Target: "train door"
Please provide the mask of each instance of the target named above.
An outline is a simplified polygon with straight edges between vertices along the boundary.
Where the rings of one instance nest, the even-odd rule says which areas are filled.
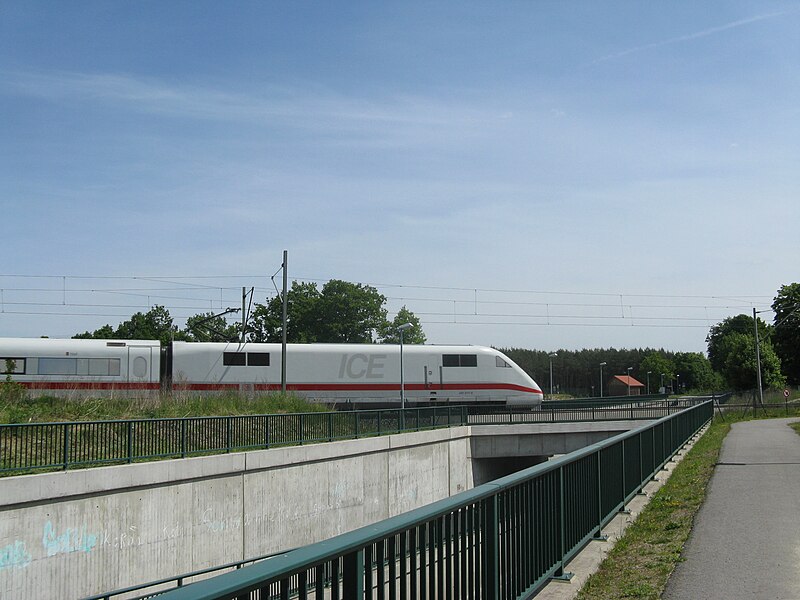
[[[431,354],[424,357],[424,382],[428,397],[431,402],[435,402],[444,396],[441,365],[441,356],[438,354]]]
[[[128,382],[153,382],[153,347],[147,346],[134,346],[128,345]]]

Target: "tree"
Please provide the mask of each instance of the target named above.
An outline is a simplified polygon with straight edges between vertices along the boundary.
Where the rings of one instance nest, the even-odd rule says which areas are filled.
[[[387,299],[371,286],[351,283],[339,280],[330,280],[319,290],[315,283],[293,283],[287,294],[287,341],[295,343],[372,343],[377,333],[386,327],[386,310],[383,306]],[[282,305],[280,297],[274,297],[266,304],[256,304],[251,322],[248,326],[248,340],[256,342],[281,342]]]
[[[229,324],[226,320],[224,316],[218,315],[216,315],[210,312],[191,316],[187,319],[186,326],[183,332],[186,337],[187,341],[212,342],[225,342],[238,340],[241,333],[241,327],[237,324]]]
[[[649,352],[639,365],[639,374],[644,373],[646,378],[647,371],[651,372],[651,384],[650,388],[651,392],[660,388],[663,380],[664,387],[668,387],[668,383],[674,379],[675,367],[674,362],[662,352]]]
[[[706,339],[708,346],[708,355],[712,368],[722,374],[727,355],[722,342],[728,336],[735,333],[754,336],[754,326],[752,316],[741,314],[736,316],[727,318],[720,323],[712,327]],[[769,338],[771,327],[758,317],[759,338],[763,340]],[[755,349],[753,344],[753,353]]]
[[[674,362],[676,374],[680,375],[680,381],[682,386],[689,390],[704,391],[710,391],[719,390],[724,387],[722,377],[712,369],[710,361],[701,353],[689,352],[683,353],[675,353]]]
[[[413,326],[403,332],[403,344],[423,344],[427,341],[418,317],[404,305],[398,312],[393,321],[387,322],[379,328],[378,335],[381,343],[390,344],[399,344],[400,338],[398,327],[403,324],[409,323]]]
[[[316,322],[318,317],[315,308],[321,295],[315,283],[299,283],[294,281],[287,294],[287,341],[293,343],[305,343],[317,341],[316,337],[318,330]],[[271,342],[276,343],[282,341],[282,299],[278,295],[269,300],[267,305],[256,303],[253,312],[252,316],[247,328],[249,341],[256,342]]]
[[[371,286],[351,283],[339,280],[331,280],[323,286],[318,306],[318,324],[319,328],[318,341],[341,343],[370,343],[374,341],[375,332],[386,323],[387,312],[383,305],[387,299]]]
[[[658,389],[661,372],[672,373],[671,358],[673,354],[664,350],[647,349],[629,349],[595,348],[576,351],[559,349],[554,352],[558,355],[553,360],[553,373],[554,387],[565,393],[578,396],[599,396],[601,376],[604,395],[608,393],[608,384],[614,375],[627,375],[627,367],[632,367],[631,376],[645,383],[647,370],[651,371],[651,391]],[[499,349],[516,363],[542,386],[549,382],[550,351],[514,348],[507,349]],[[646,363],[646,358],[652,354],[664,359],[665,363],[652,359]],[[601,374],[600,363],[604,363]]]
[[[123,339],[160,340],[162,344],[168,344],[172,339],[182,340],[187,338],[186,334],[178,330],[166,308],[157,304],[146,313],[136,312],[129,320],[122,322],[115,330],[109,325],[103,326],[93,332],[84,332],[73,337],[83,339]]]
[[[87,331],[73,336],[73,339],[115,339],[115,329],[111,325],[107,324],[92,332]]]
[[[724,357],[721,372],[727,383],[736,390],[752,389],[757,387],[755,343],[755,337],[751,334],[732,332],[720,340],[719,345],[720,356]],[[763,386],[775,388],[783,386],[785,380],[780,371],[780,361],[770,344],[767,340],[761,344],[760,354]]]
[[[772,304],[772,308],[775,312],[774,325],[772,340],[775,351],[781,361],[782,371],[790,384],[800,384],[800,282],[781,286]]]

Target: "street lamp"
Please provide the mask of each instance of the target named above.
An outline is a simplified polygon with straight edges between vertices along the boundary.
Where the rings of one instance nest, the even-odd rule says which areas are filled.
[[[630,373],[633,367],[629,367],[626,369],[627,373],[627,395],[630,396]]]
[[[558,356],[557,353],[551,353],[550,355],[549,353],[550,363],[550,394],[552,400],[553,394],[553,367],[552,360],[553,358]]]
[[[675,394],[680,393],[680,373],[676,374],[676,387]]]
[[[410,323],[404,323],[397,327],[400,337],[400,377],[401,399],[401,408],[404,412],[405,406],[404,372],[403,359],[403,332],[414,326]]]
[[[605,362],[601,362],[599,366],[600,366],[600,398],[604,397],[603,396],[603,367],[607,365],[607,363]]]
[[[664,386],[664,377],[665,373],[661,373],[660,376],[660,388],[659,392],[662,393],[666,393],[666,390]]]
[[[651,371],[647,371],[647,394],[650,395],[650,374],[653,372]]]

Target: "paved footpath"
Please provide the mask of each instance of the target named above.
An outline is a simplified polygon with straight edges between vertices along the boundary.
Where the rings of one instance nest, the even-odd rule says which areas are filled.
[[[667,600],[725,599],[800,600],[800,438],[787,424],[798,418],[753,421],[734,424],[724,442],[718,465],[711,480],[705,502],[698,513],[684,553],[686,561],[679,564],[667,585],[663,598]]]

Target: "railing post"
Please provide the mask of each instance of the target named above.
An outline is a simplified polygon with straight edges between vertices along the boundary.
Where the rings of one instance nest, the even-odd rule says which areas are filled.
[[[363,584],[363,575],[364,549],[348,554],[343,557],[343,597],[349,600],[357,600],[363,598],[364,593]],[[366,568],[372,568],[368,564]],[[337,582],[332,582],[333,586]]]
[[[639,493],[644,495],[643,486],[644,488],[644,476],[643,453],[643,441],[642,432],[637,434],[639,442],[638,444],[639,448],[638,456],[639,472],[639,484],[640,488]]]
[[[64,431],[63,440],[63,470],[67,470],[69,462],[68,463],[69,455],[69,423],[65,423],[63,427]]]
[[[354,426],[355,438],[359,438],[360,436],[360,416],[358,410],[357,410],[355,411],[354,412],[355,422]]]
[[[226,453],[230,453],[232,444],[232,425],[231,425],[233,417],[229,416],[226,419]]]
[[[484,526],[485,530],[484,549],[484,565],[486,580],[485,598],[489,600],[495,600],[500,598],[500,571],[499,551],[500,547],[499,506],[499,492],[495,494],[485,501],[485,515]]]
[[[602,450],[597,450],[595,454],[597,462],[597,466],[596,470],[597,476],[597,502],[598,506],[597,515],[597,531],[595,535],[595,539],[603,539],[602,533],[603,509],[602,478],[602,468],[601,464],[602,456]]]
[[[185,417],[180,420],[181,430],[181,458],[185,458],[187,453],[187,421]]]
[[[127,423],[127,461],[129,464],[132,463],[133,457],[133,421],[129,420]]]
[[[566,553],[565,544],[566,546],[566,520],[565,509],[564,486],[564,474],[563,467],[559,467],[558,471],[559,487],[559,540],[558,559],[559,565],[554,577],[561,578],[565,576],[564,569],[564,556]]]
[[[623,509],[627,498],[627,494],[626,492],[627,488],[626,483],[626,460],[625,443],[625,439],[620,442],[621,446],[622,462],[621,466],[622,478],[621,476],[622,486],[622,492],[621,496],[623,504]]]
[[[305,414],[301,413],[297,416],[299,416],[299,432],[298,430],[299,438],[299,445],[303,446],[304,436],[304,415]]]
[[[333,413],[329,411],[328,416],[328,439],[331,443],[333,440]]]

